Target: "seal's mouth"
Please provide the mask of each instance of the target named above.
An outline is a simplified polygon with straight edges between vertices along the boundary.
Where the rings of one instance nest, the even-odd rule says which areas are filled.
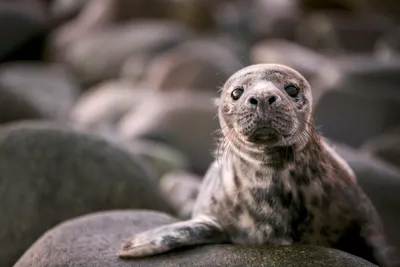
[[[270,127],[261,127],[259,128],[258,128],[254,131],[252,133],[249,137],[249,140],[253,142],[271,142],[278,141],[279,139],[280,134],[274,129]]]

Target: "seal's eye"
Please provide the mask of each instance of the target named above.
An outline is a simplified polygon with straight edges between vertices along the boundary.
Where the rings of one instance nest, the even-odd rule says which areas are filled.
[[[231,96],[233,100],[238,100],[241,96],[243,94],[244,90],[242,87],[238,87],[236,88],[232,91]]]
[[[287,94],[291,97],[296,97],[298,95],[299,91],[299,90],[296,86],[290,85],[289,85],[284,88]]]

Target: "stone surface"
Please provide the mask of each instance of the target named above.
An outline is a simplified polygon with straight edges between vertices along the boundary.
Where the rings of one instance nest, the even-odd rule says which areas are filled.
[[[221,32],[230,34],[251,44],[269,38],[280,38],[292,40],[294,37],[295,29],[302,13],[298,5],[298,1],[288,0],[266,0],[234,1],[225,1],[217,11],[216,15],[217,24]]]
[[[20,59],[21,57],[25,57],[35,59],[40,58],[40,55],[43,43],[39,38],[46,30],[46,16],[44,3],[38,0],[16,0],[12,1],[0,1],[0,37],[1,41],[0,46],[0,61]]]
[[[166,144],[158,142],[146,140],[134,140],[129,142],[121,142],[121,146],[122,145],[132,153],[144,159],[149,162],[149,166],[154,170],[157,177],[159,179],[165,174],[174,171],[188,169],[190,165],[187,157],[180,151]]]
[[[373,15],[365,16],[355,16],[350,12],[337,12],[317,12],[305,17],[298,27],[296,40],[300,43],[313,49],[326,52],[356,53],[371,53],[374,49],[375,43],[382,34],[394,25],[392,20],[384,16]]]
[[[179,92],[157,93],[143,101],[131,112],[124,116],[118,125],[118,133],[125,139],[130,140],[139,138],[153,140],[163,142],[177,149],[182,152],[188,157],[190,164],[190,169],[196,173],[203,175],[208,168],[213,159],[212,154],[214,147],[214,137],[212,134],[218,129],[219,124],[216,118],[217,109],[212,102],[213,94],[188,91]]]
[[[65,220],[91,212],[116,209],[150,209],[168,212],[173,212],[162,197],[158,190],[155,178],[145,166],[145,162],[106,141],[90,135],[74,132],[49,122],[26,122],[13,124],[1,128],[0,133],[0,245],[0,266],[11,266],[32,243],[48,229]]]
[[[218,42],[209,40],[196,40],[182,43],[174,49],[168,51],[157,57],[151,62],[147,71],[147,81],[144,86],[164,91],[176,89],[196,89],[204,91],[217,92],[219,87],[223,85],[230,75],[239,70],[242,66],[240,58],[227,46]]]
[[[316,123],[324,135],[334,140],[339,141],[354,147],[358,147],[367,140],[399,124],[400,124],[400,91],[397,89],[400,82],[400,61],[384,63],[378,61],[370,57],[355,57],[347,56],[338,60],[336,70],[331,73],[327,72],[325,75],[327,84],[326,91],[321,97],[315,106],[315,111]]]
[[[344,252],[325,248],[301,246],[274,247],[258,246],[208,245],[176,251],[148,258],[128,260],[117,258],[116,251],[124,240],[137,233],[176,221],[172,218],[160,213],[140,211],[114,211],[112,212],[91,214],[65,222],[44,234],[19,260],[14,267],[26,267],[30,266],[41,267],[50,266],[54,267],[69,266],[89,266],[104,267],[113,266],[124,267],[130,266],[145,267],[149,266],[156,267],[188,266],[199,267],[219,266],[224,267],[253,267],[257,266],[276,267],[312,267],[316,266],[327,267],[371,267],[376,266]]]
[[[37,107],[27,100],[14,92],[10,91],[6,88],[5,88],[0,85],[0,125],[6,123],[16,121],[31,119],[41,119],[45,116],[39,111]]]
[[[400,27],[396,27],[396,28],[389,30],[378,39],[375,46],[375,53],[376,57],[383,61],[393,61],[397,59],[400,55]]]
[[[142,97],[145,97],[148,93],[144,90],[134,90],[135,88],[130,82],[121,80],[114,80],[112,81],[107,81],[89,89],[82,94],[74,106],[70,114],[70,120],[73,125],[79,129],[89,130],[93,132],[98,131],[114,132],[114,129],[122,117],[131,109],[141,101]]]
[[[176,214],[181,218],[190,218],[191,213],[195,202],[202,182],[202,176],[200,176],[180,170],[176,170],[166,173],[160,180],[160,189],[164,197],[170,204],[174,209]]]
[[[348,162],[355,173],[359,184],[371,199],[373,203],[376,207],[382,218],[386,229],[388,239],[400,252],[400,233],[398,230],[398,226],[400,222],[400,198],[398,197],[400,193],[400,169],[399,169],[376,158],[366,155],[366,154],[341,144],[334,143],[335,150]]]
[[[54,36],[54,53],[72,67],[83,81],[88,84],[114,78],[119,74],[121,68],[126,60],[131,56],[136,55],[151,55],[175,45],[190,36],[190,32],[181,25],[177,23],[169,21],[133,21],[107,27],[107,28],[86,33],[67,45],[61,44],[57,44],[57,39],[62,39],[62,36]]]
[[[366,141],[361,148],[364,152],[382,159],[389,163],[396,166],[396,167],[400,168],[400,127],[397,127],[385,132],[384,133]]]
[[[330,71],[332,63],[328,58],[308,48],[295,43],[280,39],[267,39],[256,44],[252,47],[251,54],[251,61],[254,63],[275,63],[287,65],[299,71],[309,82],[312,87],[313,100],[316,102],[323,93],[318,86],[320,83],[319,79],[325,79],[324,72]]]
[[[14,94],[28,102],[40,112],[44,117],[65,120],[68,116],[71,109],[78,97],[80,89],[78,84],[74,77],[62,66],[57,64],[20,62],[4,64],[0,66],[0,86],[4,89]]]
[[[53,0],[50,7],[50,14],[53,20],[60,21],[62,21],[67,20],[76,16],[80,13],[85,6],[89,0]]]

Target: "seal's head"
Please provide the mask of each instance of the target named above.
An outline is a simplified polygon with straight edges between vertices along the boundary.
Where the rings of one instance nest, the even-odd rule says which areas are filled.
[[[237,137],[243,142],[250,144],[264,145],[269,147],[284,146],[290,146],[308,139],[308,135],[311,124],[312,95],[310,86],[306,79],[299,73],[295,70],[287,66],[276,64],[256,64],[243,68],[231,76],[224,85],[219,101],[219,119],[223,135],[226,136],[231,135],[229,138]]]

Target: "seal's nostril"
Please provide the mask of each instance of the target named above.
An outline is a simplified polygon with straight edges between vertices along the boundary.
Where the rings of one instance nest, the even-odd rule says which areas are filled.
[[[274,95],[270,96],[268,99],[268,103],[271,104],[272,104],[277,101],[278,97]]]
[[[253,106],[257,106],[258,104],[258,100],[252,97],[250,97],[248,101],[249,101],[249,103]]]

